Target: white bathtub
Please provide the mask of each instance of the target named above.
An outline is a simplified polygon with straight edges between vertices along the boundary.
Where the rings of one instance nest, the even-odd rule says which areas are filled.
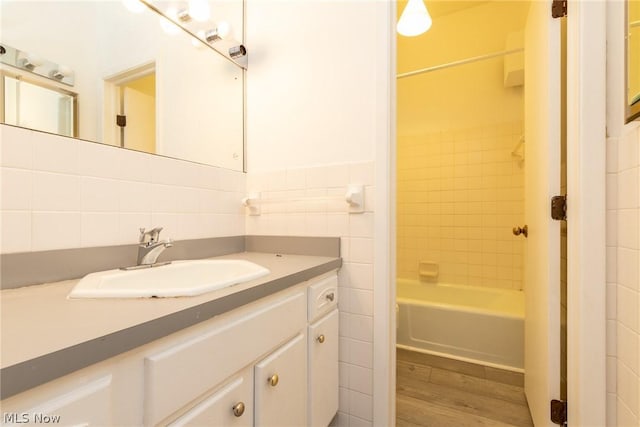
[[[523,373],[524,361],[524,293],[519,291],[456,285],[434,284],[425,284],[415,281],[397,279],[397,303],[399,309],[397,323],[397,346],[400,348],[443,356]]]

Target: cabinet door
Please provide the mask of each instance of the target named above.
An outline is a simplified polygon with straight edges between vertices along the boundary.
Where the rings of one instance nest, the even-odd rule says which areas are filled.
[[[253,378],[251,366],[236,376],[232,380],[198,404],[185,414],[168,425],[172,427],[197,426],[209,426],[240,427],[251,426],[253,421]]]
[[[255,365],[255,426],[305,426],[307,418],[306,410],[307,376],[307,366],[306,343],[305,335],[301,333],[267,357]]]
[[[313,324],[309,326],[308,331],[309,386],[308,405],[309,411],[308,425],[312,427],[327,427],[338,410],[339,376],[339,367],[338,363],[339,351],[339,339],[338,335],[339,319],[337,308]]]
[[[297,333],[306,326],[305,293],[300,290],[286,296],[274,296],[255,306],[251,311],[241,310],[213,321],[198,329],[203,333],[184,339],[168,339],[162,350],[148,355],[145,360],[144,422],[146,426],[156,425],[220,384],[233,374],[252,364],[258,358],[275,348],[282,342]]]

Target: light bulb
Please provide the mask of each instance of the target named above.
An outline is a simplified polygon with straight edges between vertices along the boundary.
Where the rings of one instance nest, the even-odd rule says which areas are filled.
[[[135,13],[140,13],[144,11],[146,7],[145,6],[140,0],[122,0],[122,1],[124,5],[130,12]]]
[[[50,72],[50,77],[51,77],[57,80],[62,80],[66,77],[70,76],[72,74],[72,70],[68,67],[64,65],[59,65],[58,67]]]
[[[219,37],[224,38],[222,39],[227,38],[230,33],[231,29],[231,28],[228,22],[224,21],[220,21],[217,25],[217,30]]]
[[[430,28],[432,24],[432,20],[423,1],[424,0],[409,0],[397,24],[397,32],[402,35],[410,37],[422,34]]]
[[[195,20],[201,22],[207,21],[210,16],[210,6],[208,0],[188,0],[188,7],[190,16]]]
[[[204,31],[201,30],[196,33],[197,37],[192,37],[191,40],[192,45],[197,48],[201,48],[204,46],[201,39],[205,39],[205,35]]]
[[[31,53],[27,53],[26,57],[22,58],[21,63],[22,67],[28,69],[28,70],[32,70],[44,64],[44,59],[40,56],[36,54]]]
[[[160,16],[160,24],[162,28],[167,34],[174,35],[178,34],[180,31],[179,27],[170,19],[176,19],[177,13],[176,8],[169,8],[166,12],[166,16]]]

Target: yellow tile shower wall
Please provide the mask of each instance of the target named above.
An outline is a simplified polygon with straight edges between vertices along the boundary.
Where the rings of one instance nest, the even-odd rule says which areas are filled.
[[[523,238],[512,235],[512,226],[523,225],[524,209],[524,164],[511,154],[523,133],[523,122],[517,121],[507,123],[433,133],[422,136],[398,136],[397,220],[398,276],[404,278],[418,278],[418,262],[425,261],[439,263],[438,282],[518,289],[522,289]]]
[[[524,164],[510,155],[523,133],[523,86],[504,87],[504,57],[500,57],[447,68],[398,80],[397,265],[398,277],[417,278],[419,261],[437,262],[439,266],[438,282],[518,289],[522,289],[523,237],[513,237],[512,227],[523,225]],[[437,1],[428,4],[434,14],[433,28],[422,36],[398,39],[398,71],[405,72],[503,51],[509,34],[524,30],[529,4],[525,1],[451,3]]]

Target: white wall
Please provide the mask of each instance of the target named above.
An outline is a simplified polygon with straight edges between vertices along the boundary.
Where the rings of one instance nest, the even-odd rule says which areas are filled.
[[[608,75],[607,90],[607,314],[607,426],[640,426],[640,245],[640,201],[640,122],[624,125],[624,45],[623,2],[607,2],[608,51],[607,56]]]
[[[377,115],[377,106],[372,100],[379,88],[378,81],[388,62],[383,51],[377,47],[375,34],[387,23],[378,22],[377,9],[382,6],[374,1],[282,1],[248,0],[246,25],[249,50],[249,70],[247,74],[247,109],[248,170],[256,172],[373,159],[376,134],[376,121],[387,119]]]
[[[240,203],[245,187],[245,177],[243,173],[52,135],[0,124],[1,230],[0,253],[22,252],[137,243],[139,227],[164,226],[163,238],[190,239],[244,234],[244,213]]]
[[[345,263],[340,273],[341,301],[340,407],[337,425],[373,426],[375,413],[377,425],[388,425],[388,399],[394,392],[388,389],[389,352],[387,339],[375,339],[387,333],[390,324],[386,313],[392,286],[388,279],[389,263],[387,199],[388,193],[389,136],[392,63],[390,53],[391,33],[390,4],[377,1],[276,1],[248,0],[246,26],[249,51],[249,69],[247,73],[247,90],[248,190],[265,190],[267,197],[290,198],[296,196],[338,195],[344,193],[346,182],[368,185],[366,214],[350,215],[337,211],[334,202],[270,206],[261,217],[248,218],[247,230],[257,234],[316,234],[339,236],[343,240],[342,253]],[[385,153],[377,159],[377,152]]]

